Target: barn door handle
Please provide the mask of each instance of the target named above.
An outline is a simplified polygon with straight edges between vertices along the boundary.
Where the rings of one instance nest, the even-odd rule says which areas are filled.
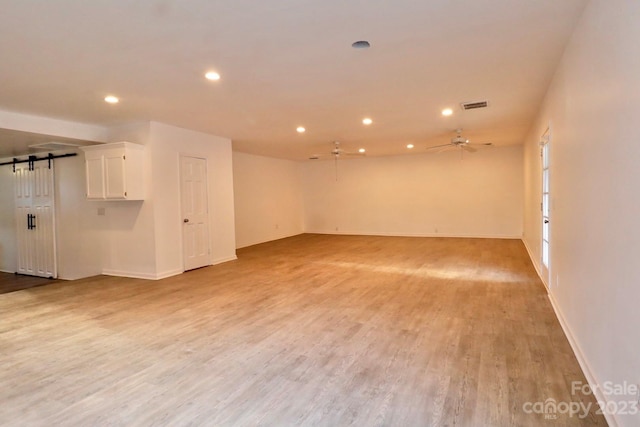
[[[27,214],[27,229],[30,230],[34,229],[36,228],[35,221],[36,216],[32,214]]]

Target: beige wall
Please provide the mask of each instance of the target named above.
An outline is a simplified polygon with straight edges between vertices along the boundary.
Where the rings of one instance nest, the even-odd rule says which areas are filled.
[[[547,126],[551,124],[551,251],[549,285],[552,301],[587,375],[594,385],[602,387],[608,382],[616,384],[640,384],[640,309],[640,269],[637,258],[640,253],[640,195],[638,184],[640,180],[640,60],[638,45],[640,38],[640,2],[627,0],[593,0],[588,5],[559,66],[536,122],[525,144],[525,194],[524,239],[537,265],[540,259],[540,166],[538,141]],[[640,426],[640,415],[610,415],[608,419],[622,426]],[[619,402],[635,402],[639,396],[609,394],[598,397]]]
[[[234,152],[233,157],[235,204],[236,234],[236,243],[238,248],[299,234],[303,232],[303,204],[300,176],[300,163],[287,160],[277,159]]]
[[[384,235],[494,237],[521,238],[522,231],[522,146],[484,148],[473,154],[465,153],[462,159],[459,152],[429,153],[389,157],[338,160],[338,181],[336,181],[334,161],[306,161],[302,168],[305,217],[306,232]]]

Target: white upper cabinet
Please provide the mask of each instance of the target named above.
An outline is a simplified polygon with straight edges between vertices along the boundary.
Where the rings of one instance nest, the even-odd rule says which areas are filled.
[[[144,200],[144,146],[127,142],[113,143],[82,147],[85,155],[87,198],[95,200]]]

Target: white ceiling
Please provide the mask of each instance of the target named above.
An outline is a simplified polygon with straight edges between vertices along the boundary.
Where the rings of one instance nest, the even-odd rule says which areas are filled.
[[[54,0],[0,0],[0,109],[107,126],[135,121],[152,120],[232,138],[235,150],[300,160],[332,149],[331,140],[341,140],[345,149],[366,148],[369,155],[404,153],[407,142],[417,145],[412,152],[423,152],[427,146],[446,143],[458,126],[472,142],[492,142],[497,145],[520,144],[532,121],[573,28],[583,8],[585,0],[203,0]],[[488,100],[491,106],[484,110],[462,112],[459,102]],[[219,82],[205,81],[203,73],[213,68],[223,76]],[[358,51],[350,46],[356,40],[369,40],[372,48]],[[122,98],[118,105],[107,105],[102,99],[109,93]],[[454,115],[445,119],[439,112],[445,107],[453,107]],[[360,120],[370,116],[375,124],[365,128]],[[294,130],[302,124],[308,131],[301,135]]]
[[[60,143],[65,144],[72,144],[71,147],[76,146],[85,146],[95,144],[94,142],[72,138],[67,138],[58,136],[54,136],[37,133],[27,132],[0,128],[0,159],[2,159],[29,154],[34,154],[47,151],[47,148],[31,147],[40,144]],[[59,149],[63,149],[61,146]]]

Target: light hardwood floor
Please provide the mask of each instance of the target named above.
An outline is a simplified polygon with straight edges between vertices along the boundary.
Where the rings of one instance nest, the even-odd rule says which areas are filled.
[[[102,276],[0,295],[0,425],[85,426],[109,425],[324,426],[523,426],[606,425],[602,417],[591,412],[586,418],[558,414],[556,421],[523,411],[523,403],[548,400],[592,402],[589,396],[571,396],[571,381],[586,382],[520,240],[410,238],[303,235],[239,250],[239,260],[155,282]]]

